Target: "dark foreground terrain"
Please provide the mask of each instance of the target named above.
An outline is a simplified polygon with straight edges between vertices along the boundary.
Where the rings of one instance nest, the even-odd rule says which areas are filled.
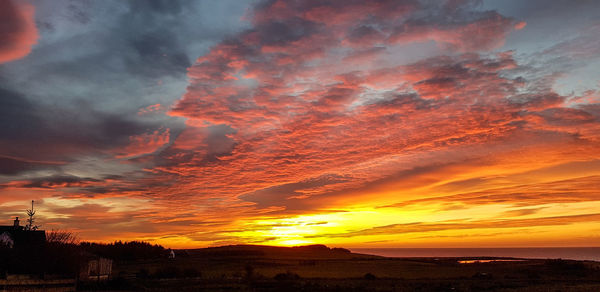
[[[510,260],[494,261],[490,258],[391,258],[351,253],[344,249],[332,249],[319,245],[315,246],[288,248],[260,246],[231,246],[191,250],[178,250],[174,259],[123,261],[115,263],[111,280],[103,283],[90,283],[78,286],[79,290],[146,291],[600,291],[600,263],[588,261],[552,260]],[[466,260],[480,260],[475,262],[460,263]]]

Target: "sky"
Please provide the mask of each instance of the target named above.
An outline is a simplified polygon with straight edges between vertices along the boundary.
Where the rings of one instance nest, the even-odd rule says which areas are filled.
[[[176,249],[236,244],[295,245],[314,244],[349,247],[476,247],[599,246],[600,237],[600,2],[593,0],[494,0],[372,0],[299,0],[141,1],[0,0],[0,225],[10,225],[17,215],[24,219],[31,200],[35,200],[36,222],[44,230],[67,230],[87,241],[144,240]]]

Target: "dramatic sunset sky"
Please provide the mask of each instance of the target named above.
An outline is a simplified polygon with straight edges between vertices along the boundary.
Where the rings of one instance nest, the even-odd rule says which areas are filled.
[[[573,0],[421,1],[417,0],[141,1],[0,0],[0,225],[11,225],[15,215],[23,218],[32,199],[36,202],[38,224],[44,229],[73,230],[83,241],[144,240],[174,248],[240,244],[296,245],[317,243],[348,247],[473,247],[600,246],[600,1]]]

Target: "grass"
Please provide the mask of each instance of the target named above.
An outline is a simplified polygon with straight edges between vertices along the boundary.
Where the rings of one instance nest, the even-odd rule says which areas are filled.
[[[600,263],[556,260],[530,260],[524,261],[459,264],[455,258],[389,258],[351,253],[320,248],[303,249],[245,246],[234,246],[208,249],[180,251],[175,259],[160,259],[143,261],[117,262],[113,270],[113,290],[180,291],[335,291],[587,291],[600,291]]]

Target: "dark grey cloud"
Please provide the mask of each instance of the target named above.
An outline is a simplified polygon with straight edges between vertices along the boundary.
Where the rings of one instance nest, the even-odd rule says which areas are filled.
[[[39,41],[27,58],[0,65],[0,155],[5,162],[1,170],[2,175],[19,175],[47,165],[31,161],[56,161],[74,163],[85,157],[107,157],[113,149],[127,145],[132,137],[149,133],[161,129],[169,129],[173,138],[183,129],[183,121],[163,114],[170,104],[181,97],[187,85],[187,70],[194,60],[227,35],[235,32],[245,25],[239,20],[250,1],[147,1],[80,1],[60,0],[51,2],[33,1],[36,11],[36,22],[40,35]],[[139,110],[152,104],[161,104],[164,110],[159,114],[138,115]],[[223,153],[224,137],[226,132],[213,134],[215,153]],[[50,170],[60,176],[61,166],[53,165]],[[2,21],[3,28],[10,23]]]
[[[0,88],[0,140],[8,140],[8,141],[28,136],[39,131],[43,126],[41,119],[36,115],[37,108],[23,96],[17,92]]]
[[[0,175],[16,175],[27,171],[39,169],[50,169],[57,168],[57,165],[52,163],[38,162],[34,162],[28,161],[7,157],[0,157]]]
[[[96,179],[90,178],[84,178],[76,176],[70,175],[54,175],[56,176],[42,177],[36,178],[31,180],[27,183],[22,186],[28,188],[51,188],[60,186],[63,187],[79,186],[79,185],[90,182],[97,182],[101,181]]]
[[[133,40],[132,44],[138,54],[138,58],[127,60],[130,62],[129,71],[136,73],[145,74],[151,77],[159,77],[172,74],[181,74],[187,68],[191,66],[190,58],[178,45],[178,41],[171,35],[159,31],[157,32],[149,33]]]
[[[20,157],[25,161],[30,160],[49,160],[68,161],[73,154],[89,151],[99,151],[107,148],[116,147],[128,142],[130,136],[144,132],[149,128],[156,128],[159,124],[155,121],[145,122],[128,117],[96,111],[88,105],[82,104],[75,108],[68,108],[35,104],[20,94],[11,90],[0,89],[0,147],[2,155]],[[18,169],[24,170],[29,169],[33,164],[28,162]],[[15,162],[10,164],[15,165],[19,163]]]

